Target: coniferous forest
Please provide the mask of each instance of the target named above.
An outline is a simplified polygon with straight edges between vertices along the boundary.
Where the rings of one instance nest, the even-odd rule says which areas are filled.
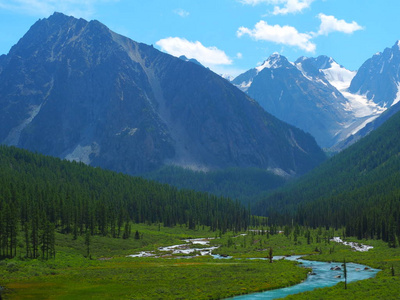
[[[115,238],[128,238],[131,234],[131,223],[161,223],[165,226],[185,225],[191,229],[201,226],[209,226],[212,231],[219,230],[223,232],[228,230],[239,231],[246,229],[249,218],[248,211],[241,205],[228,199],[194,191],[179,190],[176,188],[142,179],[86,166],[82,163],[64,161],[12,147],[0,146],[0,257],[12,257],[16,256],[17,240],[24,239],[26,257],[35,258],[39,257],[46,258],[55,257],[54,234],[58,232],[72,235],[74,239],[85,234],[108,236]]]
[[[311,227],[330,226],[337,228],[346,227],[346,236],[354,236],[359,239],[368,238],[381,239],[393,247],[398,246],[398,239],[400,232],[400,164],[399,156],[400,150],[400,114],[396,114],[379,128],[357,143],[332,158],[299,180],[259,201],[254,210],[263,215],[268,216],[275,222],[282,224],[288,224],[292,222]]]
[[[258,196],[275,189],[285,184],[289,179],[275,174],[270,171],[254,168],[234,168],[223,170],[194,171],[174,166],[166,166],[154,172],[143,174],[142,177],[164,183],[181,188],[207,192],[216,195],[228,197],[232,199],[237,199],[245,205],[249,204]]]

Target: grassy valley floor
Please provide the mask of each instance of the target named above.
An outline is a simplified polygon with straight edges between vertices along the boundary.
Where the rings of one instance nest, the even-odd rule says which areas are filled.
[[[331,288],[320,289],[289,297],[289,299],[396,299],[400,293],[400,248],[389,248],[385,242],[369,240],[361,242],[375,247],[367,252],[354,252],[347,246],[332,242],[323,237],[334,234],[339,236],[339,232],[315,230],[300,231],[295,241],[294,233],[269,235],[257,231],[248,231],[245,235],[212,233],[207,229],[189,230],[184,227],[166,228],[160,226],[134,225],[133,231],[138,230],[140,234],[140,239],[131,238],[127,239],[95,236],[91,241],[91,259],[85,257],[86,250],[83,237],[73,240],[73,236],[57,234],[56,259],[42,260],[23,259],[23,249],[21,245],[19,258],[0,260],[0,286],[4,287],[3,298],[8,299],[195,299],[220,299],[232,296],[294,285],[305,279],[309,270],[289,261],[249,260],[245,257],[267,257],[271,248],[274,255],[312,254],[309,259],[322,261],[355,262],[382,269],[375,278],[349,284],[346,291],[342,282]],[[235,259],[214,259],[209,256],[192,258],[160,252],[157,247],[182,244],[182,238],[214,237],[210,244],[222,246],[213,252],[233,256]],[[125,257],[143,251],[153,251],[160,258],[139,258]]]
[[[160,228],[156,226],[137,225],[134,229],[140,232],[141,239],[130,238],[126,240],[99,236],[93,237],[90,250],[92,259],[84,258],[85,250],[83,236],[74,241],[72,236],[57,234],[57,251],[56,258],[47,260],[14,258],[0,261],[0,285],[5,287],[3,295],[5,299],[164,299],[219,299],[237,295],[284,287],[295,284],[306,278],[308,270],[300,267],[293,262],[285,261],[270,263],[258,260],[214,259],[210,256],[195,258],[179,258],[163,253],[164,258],[133,258],[126,255],[153,250],[159,255],[158,247],[183,243],[182,238],[211,237],[216,234],[207,229],[194,231],[180,227],[172,228]]]
[[[285,299],[385,299],[399,299],[400,291],[400,248],[389,248],[387,243],[377,240],[359,240],[352,238],[347,238],[346,240],[373,246],[373,248],[366,252],[362,252],[356,251],[345,245],[329,241],[328,236],[340,236],[343,231],[325,230],[305,230],[301,229],[296,241],[295,240],[293,231],[286,236],[282,233],[269,236],[260,234],[250,233],[244,236],[235,237],[229,234],[225,235],[219,242],[223,245],[214,252],[221,253],[235,257],[262,257],[268,255],[266,251],[261,251],[262,248],[271,247],[273,250],[273,255],[285,255],[302,254],[304,259],[320,261],[343,263],[344,261],[358,263],[382,270],[377,275],[375,278],[349,283],[346,290],[343,281],[332,287],[314,290],[286,297]]]

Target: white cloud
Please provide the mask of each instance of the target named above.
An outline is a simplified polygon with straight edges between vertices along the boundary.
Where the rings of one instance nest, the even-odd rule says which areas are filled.
[[[193,58],[197,60],[202,64],[213,69],[214,66],[221,65],[228,65],[232,64],[232,60],[225,54],[225,52],[215,47],[205,47],[202,43],[198,41],[194,42],[189,41],[183,38],[175,37],[167,37],[169,38],[161,39],[155,43],[164,51],[174,56],[178,57],[184,54],[188,59]]]
[[[243,54],[239,52],[238,52],[236,56],[236,58],[241,59],[243,58]]]
[[[315,1],[316,0],[239,0],[241,3],[254,6],[260,4],[274,5],[274,9],[272,13],[275,15],[281,15],[279,14],[285,15],[291,13],[298,13],[309,7],[310,7],[311,3]]]
[[[278,15],[280,14],[285,15],[291,13],[298,13],[309,7],[314,0],[287,0],[282,8],[278,6],[275,6],[274,9],[273,13],[274,15]]]
[[[187,17],[191,14],[189,12],[185,11],[186,10],[179,8],[181,9],[175,9],[173,12],[183,18]]]
[[[77,17],[83,17],[88,18],[94,14],[96,5],[101,3],[112,2],[117,2],[120,0],[0,0],[0,9],[10,10],[18,13],[25,14],[42,17],[51,15],[52,13],[56,11],[60,12]]]
[[[329,16],[321,13],[317,16],[321,21],[320,27],[318,32],[317,35],[328,35],[329,33],[336,32],[340,32],[344,33],[349,34],[353,33],[355,31],[364,29],[363,27],[358,24],[354,21],[350,22],[352,23],[347,23],[346,21],[337,19],[333,16]]]
[[[260,40],[273,42],[277,44],[280,44],[298,47],[299,48],[308,52],[314,52],[316,48],[315,44],[311,42],[312,36],[309,34],[303,33],[299,33],[296,28],[290,26],[270,25],[266,21],[261,20],[256,24],[254,29],[249,29],[245,27],[240,27],[237,32],[237,36],[240,37],[247,34],[248,35],[256,40]]]

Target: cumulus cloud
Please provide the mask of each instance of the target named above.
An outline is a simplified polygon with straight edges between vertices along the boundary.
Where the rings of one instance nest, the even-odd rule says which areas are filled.
[[[315,1],[316,0],[239,0],[241,3],[254,6],[260,4],[274,5],[274,8],[272,12],[275,15],[285,15],[291,13],[298,13],[309,7],[310,7],[311,3]]]
[[[236,56],[237,59],[242,59],[243,58],[243,54],[239,52],[238,52]]]
[[[228,65],[232,64],[232,60],[225,54],[225,52],[215,47],[208,47],[204,46],[201,42],[197,41],[193,42],[183,38],[175,37],[167,37],[169,38],[161,39],[155,43],[161,48],[161,50],[178,57],[184,55],[188,58],[193,58],[197,60],[202,64],[213,69],[214,66],[221,65]]]
[[[317,46],[311,41],[312,35],[304,33],[299,33],[296,28],[290,26],[270,25],[266,21],[261,20],[255,25],[254,29],[250,29],[245,27],[240,27],[237,32],[237,36],[241,37],[244,35],[248,35],[257,41],[260,40],[272,42],[279,44],[294,46],[299,48],[308,52],[314,52]]]
[[[280,14],[285,15],[291,13],[298,13],[309,7],[314,0],[288,0],[284,3],[283,7],[275,6],[274,9],[273,13],[274,15],[278,15]]]
[[[173,12],[183,18],[187,17],[191,14],[183,9],[179,8],[180,9],[175,9]]]
[[[83,17],[87,18],[93,15],[95,11],[95,7],[97,4],[109,2],[117,2],[120,0],[0,0],[0,9],[11,10],[19,13],[32,15],[41,17],[50,15],[55,11],[57,11],[77,17]]]
[[[317,35],[328,35],[329,33],[336,32],[340,32],[348,34],[350,34],[358,30],[360,30],[364,29],[363,27],[358,24],[354,21],[350,23],[348,23],[344,20],[339,20],[333,16],[329,16],[321,13],[317,16],[321,21],[320,27],[318,32]]]

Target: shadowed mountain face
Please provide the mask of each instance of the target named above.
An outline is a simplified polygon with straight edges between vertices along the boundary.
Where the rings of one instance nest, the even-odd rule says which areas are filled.
[[[320,146],[328,148],[335,144],[341,137],[342,125],[352,122],[353,117],[350,112],[345,110],[346,99],[325,78],[320,69],[328,63],[323,64],[321,56],[315,62],[305,58],[295,63],[290,63],[285,57],[278,54],[274,54],[260,66],[250,70],[234,79],[232,83],[248,93],[248,95],[257,100],[263,108],[271,114],[312,134]]]
[[[363,64],[352,81],[349,89],[351,92],[365,95],[369,100],[373,100],[374,102],[386,107],[394,105],[400,101],[400,41],[397,41],[391,48],[387,48],[382,52],[377,53]]]
[[[0,57],[0,141],[5,144],[14,145],[43,153],[131,174],[135,174],[157,169],[163,165],[175,165],[198,169],[214,169],[230,167],[257,167],[282,171],[289,174],[301,174],[314,167],[324,159],[324,155],[311,136],[269,115],[254,101],[224,79],[205,68],[163,53],[150,46],[138,43],[115,33],[97,21],[86,21],[56,13],[47,19],[39,20],[11,50],[8,55]]]

